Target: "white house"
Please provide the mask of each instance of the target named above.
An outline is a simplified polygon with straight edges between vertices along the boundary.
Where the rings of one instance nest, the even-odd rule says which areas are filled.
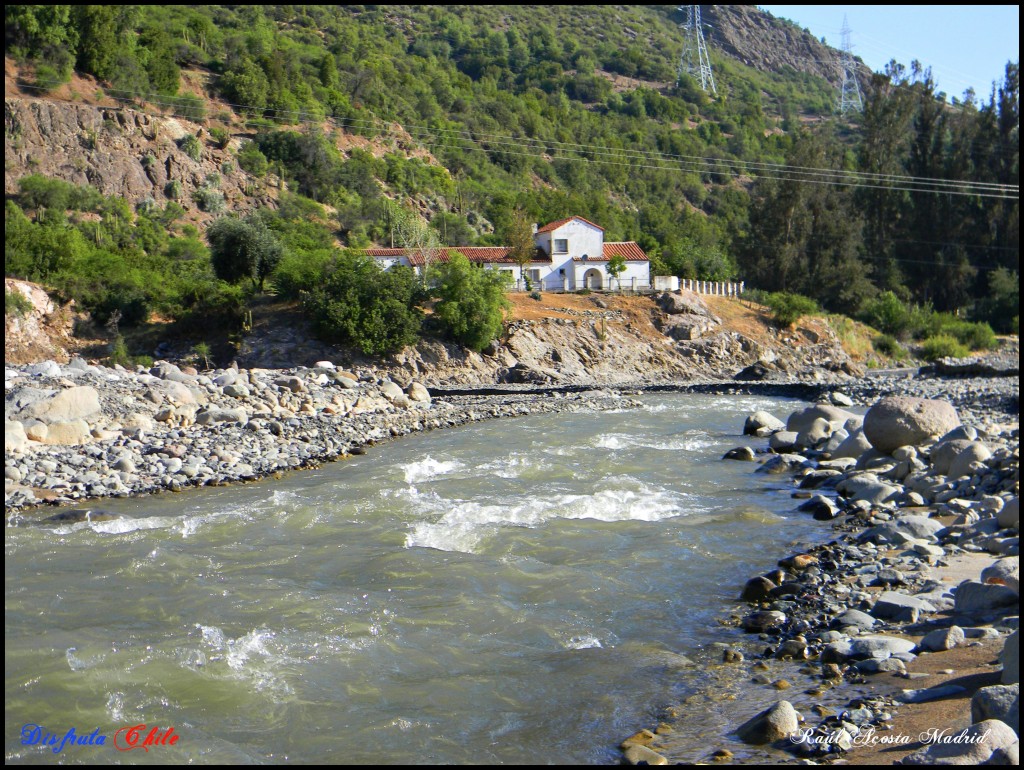
[[[549,223],[536,229],[534,239],[537,250],[535,257],[522,270],[531,288],[552,291],[574,291],[580,289],[621,289],[633,290],[648,289],[651,284],[649,259],[636,242],[605,242],[603,228],[579,216]],[[411,249],[397,248],[379,248],[366,250],[367,255],[374,257],[384,268],[397,264],[408,265],[420,271],[428,261],[435,263],[448,261],[454,251],[461,253],[472,262],[487,268],[509,272],[512,284],[525,289],[525,282],[520,282],[520,267],[509,257],[510,247],[468,247],[441,247],[426,256]],[[616,256],[624,257],[625,269],[616,279],[607,270],[609,261]]]

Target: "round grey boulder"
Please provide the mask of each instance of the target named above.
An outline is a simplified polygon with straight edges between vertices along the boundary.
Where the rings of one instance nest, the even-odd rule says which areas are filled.
[[[876,450],[887,455],[902,446],[916,446],[924,443],[935,437],[944,435],[961,423],[960,419],[954,407],[947,401],[900,396],[890,396],[882,399],[869,409],[864,419],[864,429],[867,439]]]
[[[787,737],[799,729],[799,719],[797,713],[792,704],[787,701],[780,701],[775,705],[753,717],[737,729],[737,735],[742,741],[752,744],[767,744]]]
[[[928,745],[902,759],[902,765],[947,765],[952,764],[973,765],[982,764],[998,750],[1008,748],[1018,741],[1015,731],[1007,724],[999,720],[990,719],[970,725],[963,730],[947,729],[937,726],[933,729],[934,735]]]

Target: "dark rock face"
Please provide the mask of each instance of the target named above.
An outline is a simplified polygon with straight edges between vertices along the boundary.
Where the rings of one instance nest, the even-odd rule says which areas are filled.
[[[748,65],[761,70],[780,72],[787,68],[816,75],[834,84],[839,85],[838,77],[842,70],[839,64],[840,52],[822,43],[810,33],[787,21],[780,20],[754,6],[736,5],[702,6],[702,21],[708,25],[707,32],[708,44]]]
[[[49,101],[25,97],[7,97],[5,101],[5,192],[9,195],[18,192],[18,179],[33,172],[80,185],[89,184],[104,194],[123,197],[134,205],[148,199],[165,200],[164,186],[173,181],[181,185],[179,201],[186,209],[194,205],[192,195],[213,174],[219,175],[221,191],[237,212],[273,204],[270,193],[248,196],[244,191],[256,182],[250,175],[236,167],[231,173],[223,173],[223,163],[232,160],[231,147],[221,150],[204,143],[202,159],[196,162],[179,149],[175,140],[190,133],[201,137],[205,129],[182,118],[165,118],[118,107],[101,107]],[[143,162],[150,155],[153,162]]]

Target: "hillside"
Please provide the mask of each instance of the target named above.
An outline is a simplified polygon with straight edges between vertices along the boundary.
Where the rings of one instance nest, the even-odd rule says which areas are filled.
[[[806,169],[857,169],[857,173],[961,174],[965,152],[978,179],[1010,184],[1017,161],[987,161],[985,148],[997,145],[1016,157],[1015,84],[1009,68],[1005,94],[967,115],[937,107],[927,73],[905,72],[863,83],[870,108],[852,123],[832,119],[836,53],[796,26],[749,7],[704,7],[718,96],[675,76],[683,39],[675,6],[208,6],[192,7],[8,6],[5,54],[6,275],[39,282],[92,314],[94,328],[120,324],[122,331],[156,318],[177,321],[176,334],[201,344],[208,329],[236,340],[258,283],[295,302],[302,290],[321,285],[340,248],[395,244],[398,219],[408,219],[444,245],[483,246],[506,243],[517,216],[541,223],[576,214],[602,224],[608,240],[634,240],[650,255],[653,273],[719,280],[741,277],[758,289],[808,294],[829,310],[855,314],[880,294],[1013,327],[1018,311],[1016,200],[965,196],[941,201],[931,192],[818,182]],[[227,214],[268,229],[284,257],[248,284],[216,272],[206,229]],[[911,146],[934,148],[927,158]]]

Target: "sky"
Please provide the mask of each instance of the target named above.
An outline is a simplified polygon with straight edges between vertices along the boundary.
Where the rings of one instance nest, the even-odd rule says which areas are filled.
[[[826,6],[822,5],[761,5],[774,16],[787,18],[810,30],[818,38],[824,37],[830,46],[841,50],[844,14],[851,31],[850,39],[852,51],[874,71],[882,71],[891,58],[908,67],[914,58],[930,69],[940,91],[945,91],[948,97],[961,98],[968,87],[973,87],[980,101],[987,102],[994,81],[999,84],[1003,83],[1007,61],[1019,61],[1019,5],[942,6],[936,5],[873,5]]]

